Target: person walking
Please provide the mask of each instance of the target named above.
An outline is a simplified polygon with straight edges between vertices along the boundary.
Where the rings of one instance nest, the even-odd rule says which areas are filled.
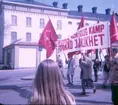
[[[90,60],[90,58],[86,56],[86,53],[82,53],[84,52],[81,53],[82,57],[79,61],[79,65],[81,69],[81,73],[80,80],[81,78],[82,91],[81,95],[85,95],[86,94],[86,90],[85,87],[86,89],[86,84],[92,88],[93,88],[93,93],[97,92],[96,91],[96,88],[93,83],[92,76],[92,60]]]
[[[73,85],[73,81],[74,75],[76,64],[75,65],[75,60],[72,55],[70,55],[72,56],[68,55],[68,62],[66,59],[66,64],[68,64],[68,68],[67,73],[68,84],[66,85]]]

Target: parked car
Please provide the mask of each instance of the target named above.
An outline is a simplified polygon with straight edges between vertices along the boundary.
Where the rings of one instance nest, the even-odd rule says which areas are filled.
[[[12,69],[12,66],[10,65],[0,64],[0,70]]]

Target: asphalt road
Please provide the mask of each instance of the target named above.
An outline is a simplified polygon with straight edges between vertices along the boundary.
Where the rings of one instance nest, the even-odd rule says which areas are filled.
[[[36,70],[13,70],[11,71],[0,71],[0,103],[5,104],[27,104],[29,97],[30,99],[33,84],[33,80],[23,80],[20,78],[25,77],[27,78],[32,76],[35,75]],[[69,91],[76,97],[76,101],[78,105],[112,105],[111,98],[111,92],[109,87],[106,89],[102,89],[101,86],[103,80],[101,75],[99,75],[99,81],[96,83],[95,84],[97,87],[97,91],[94,95],[93,92],[91,89],[87,89],[87,95],[84,96],[80,95],[81,91],[81,85],[79,77],[79,70],[77,69],[75,74],[74,81],[74,85],[68,87],[66,86]],[[65,84],[67,83],[67,80],[64,80]],[[66,74],[66,69],[64,72],[65,76]]]

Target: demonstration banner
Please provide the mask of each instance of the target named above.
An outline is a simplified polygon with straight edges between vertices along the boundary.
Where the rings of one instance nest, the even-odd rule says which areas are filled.
[[[78,30],[77,33],[72,36],[70,37],[72,38],[68,38],[63,40],[58,41],[57,48],[58,53],[62,52],[62,51],[66,52],[70,52],[82,50],[88,50],[93,49],[108,48],[110,45],[110,38],[109,34],[110,35],[108,22],[104,23],[98,23],[90,26],[84,27]]]

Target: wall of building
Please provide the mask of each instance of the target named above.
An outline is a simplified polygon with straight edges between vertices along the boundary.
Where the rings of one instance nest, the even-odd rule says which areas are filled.
[[[20,5],[15,6],[11,4],[7,4],[5,5],[4,6],[4,12],[0,14],[0,22],[5,22],[1,24],[3,25],[2,26],[7,26],[7,29],[4,30],[3,27],[1,28],[0,26],[0,30],[3,30],[1,31],[0,32],[0,61],[2,61],[2,48],[10,44],[11,44],[11,32],[13,31],[17,32],[17,39],[22,39],[20,40],[26,42],[26,34],[27,32],[31,33],[31,42],[38,42],[39,39],[44,28],[40,28],[40,20],[42,17],[45,21],[45,26],[50,18],[54,27],[55,31],[56,31],[57,35],[61,35],[62,36],[61,39],[67,38],[68,37],[74,34],[77,30],[78,26],[80,22],[81,17],[77,18],[73,17],[70,18],[68,15],[68,10],[63,11],[55,9],[55,10],[48,9],[48,6],[46,9],[42,7],[36,8],[28,6],[18,6]],[[21,66],[19,63],[19,58],[23,53],[19,56],[19,49],[21,49],[17,46],[15,46],[14,51],[14,58],[11,59],[14,59],[14,66],[15,68],[19,68]],[[44,48],[40,53],[37,48],[36,48],[36,66],[38,66],[39,62],[45,59],[46,57],[46,52]],[[85,26],[90,25],[97,23],[97,21],[95,20],[85,19]],[[31,27],[27,27],[26,24],[26,17],[31,17],[32,21],[32,25]],[[11,16],[13,15],[17,16],[17,25],[15,26],[12,25],[12,21]],[[57,20],[61,20],[62,22],[62,29],[57,29]],[[54,60],[56,60],[56,49],[53,54],[50,58]],[[64,54],[62,56],[63,59],[65,59]],[[5,21],[1,21],[2,19]],[[24,50],[25,52],[25,47]],[[102,22],[104,22],[103,20]],[[33,57],[35,57],[34,55]]]
[[[2,49],[4,45],[4,15],[3,8],[4,8],[1,3],[0,1],[0,63],[3,63],[2,59],[3,57],[3,53]],[[6,26],[5,29],[7,29]]]

